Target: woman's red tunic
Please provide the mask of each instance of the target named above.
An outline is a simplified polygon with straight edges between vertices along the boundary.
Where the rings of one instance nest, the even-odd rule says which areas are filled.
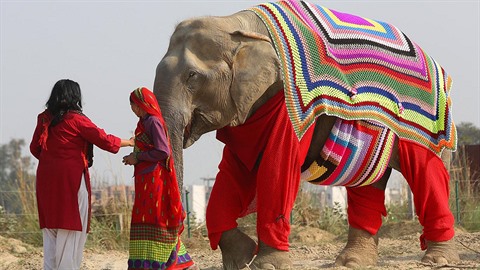
[[[81,231],[82,227],[80,218],[77,194],[80,186],[83,172],[85,173],[86,185],[89,195],[89,216],[90,218],[91,191],[86,154],[87,144],[91,143],[104,150],[114,153],[119,151],[121,139],[113,135],[107,134],[104,130],[99,128],[83,114],[76,112],[67,112],[60,123],[48,129],[48,135],[45,145],[41,145],[40,139],[46,123],[50,122],[52,116],[47,110],[38,115],[37,125],[30,146],[30,151],[39,161],[36,176],[36,190],[39,218],[40,228],[51,228]]]

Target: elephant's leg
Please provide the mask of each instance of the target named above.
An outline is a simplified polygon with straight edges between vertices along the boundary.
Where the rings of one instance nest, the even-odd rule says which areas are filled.
[[[259,244],[259,248],[257,256],[250,267],[250,269],[262,270],[265,269],[271,270],[273,269],[277,270],[281,269],[283,270],[289,269],[293,269],[293,265],[291,260],[289,256],[289,252],[276,249],[271,247],[260,241]]]
[[[215,250],[219,245],[221,250],[224,269],[243,269],[252,259],[256,248],[256,244],[253,240],[238,229],[237,219],[247,214],[247,210],[252,201],[255,197],[256,191],[256,183],[255,178],[226,146],[219,167],[219,171],[209,199],[206,214],[206,221],[211,248]]]
[[[437,263],[443,265],[460,261],[459,255],[456,247],[453,238],[450,240],[437,242],[426,240],[427,249],[423,258],[422,257],[422,262],[431,263]]]
[[[338,266],[344,266],[352,268],[376,265],[378,258],[378,238],[377,233],[382,223],[382,215],[386,216],[386,211],[384,203],[384,191],[392,169],[389,167],[380,180],[375,185],[353,188],[347,188],[348,204],[348,210],[349,231],[347,243],[345,247],[338,256],[335,263]]]
[[[227,270],[248,269],[247,266],[253,258],[257,248],[256,242],[237,228],[223,232],[219,244],[222,255],[223,269]]]
[[[290,215],[299,189],[300,183],[301,164],[305,159],[313,135],[314,127],[310,127],[299,142],[296,136],[285,106],[276,113],[276,120],[271,129],[271,135],[263,152],[261,161],[258,166],[257,181],[257,233],[259,241],[259,251],[252,264],[258,269],[293,269],[293,264],[289,257]]]
[[[441,159],[434,153],[422,146],[406,141],[399,140],[399,152],[401,171],[403,175],[406,179],[412,191],[417,215],[420,223],[423,227],[423,233],[420,238],[422,250],[426,250],[425,256],[421,260],[425,262],[450,263],[458,261],[459,257],[453,241],[454,233],[454,219],[449,207],[449,175]]]
[[[354,228],[350,226],[349,229],[347,244],[336,259],[335,264],[337,266],[345,266],[349,268],[356,268],[368,266],[373,266],[377,264],[378,256],[378,235],[373,235],[368,232],[364,230]]]

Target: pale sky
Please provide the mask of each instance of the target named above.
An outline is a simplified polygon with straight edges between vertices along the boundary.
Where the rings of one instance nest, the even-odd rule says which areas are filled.
[[[94,1],[0,1],[0,144],[8,143],[12,139],[24,139],[29,144],[35,127],[37,114],[41,112],[55,82],[65,78],[77,81],[82,89],[85,114],[108,133],[127,138],[132,135],[137,119],[130,110],[128,94],[139,85],[152,89],[156,66],[166,52],[170,36],[178,23],[186,18],[210,15],[228,15],[264,1]],[[311,1],[335,10],[391,23],[398,27],[444,67],[453,79],[452,98],[453,108],[452,112],[455,123],[470,122],[480,128],[480,0],[425,1],[391,1],[387,0],[369,1],[338,1]],[[223,145],[216,141],[214,132],[202,136],[197,143],[184,151],[184,184],[202,183],[202,178],[215,177]],[[93,175],[98,179],[110,180],[113,176],[118,178],[117,183],[133,184],[132,175],[133,169],[122,164],[120,158],[132,149],[124,148],[116,155],[101,151],[97,148],[95,152]]]

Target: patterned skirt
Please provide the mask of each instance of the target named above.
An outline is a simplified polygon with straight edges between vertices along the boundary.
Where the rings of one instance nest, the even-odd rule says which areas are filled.
[[[168,179],[162,179],[163,166],[158,166],[153,172],[135,176],[135,200],[132,212],[132,217],[130,235],[128,269],[186,269],[194,263],[180,239],[180,235],[183,228],[178,226],[170,227],[172,213],[172,208],[176,207],[171,202],[172,191],[169,187],[169,184],[177,184],[173,182],[169,183]]]
[[[152,225],[149,230],[144,226],[136,226],[131,229],[130,237],[131,236],[129,251],[128,269],[185,269],[194,264],[193,261],[189,255],[185,247],[178,236],[177,240],[173,243],[168,243],[152,240],[155,238],[161,237],[161,235],[156,235],[147,236],[148,232],[156,231]],[[146,238],[152,238],[149,240]]]

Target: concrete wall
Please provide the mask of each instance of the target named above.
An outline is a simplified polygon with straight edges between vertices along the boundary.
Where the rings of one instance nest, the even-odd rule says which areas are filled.
[[[189,185],[184,187],[186,191],[184,194],[184,198],[182,198],[183,204],[184,202],[184,207],[185,211],[189,210],[190,214],[190,222],[197,223],[201,223],[205,222],[205,217],[207,202],[207,187],[203,185]],[[188,208],[186,205],[187,199],[186,201],[185,196],[188,196]]]

